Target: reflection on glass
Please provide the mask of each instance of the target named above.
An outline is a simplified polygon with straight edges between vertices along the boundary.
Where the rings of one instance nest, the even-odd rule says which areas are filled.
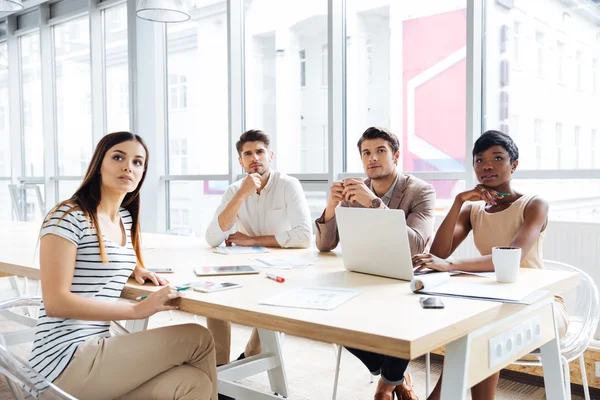
[[[9,177],[11,173],[10,140],[9,117],[9,104],[8,81],[8,69],[0,67],[0,176]],[[8,45],[4,42],[0,44],[0,54],[6,54]]]
[[[25,176],[34,176],[41,177],[44,173],[43,168],[44,158],[42,120],[41,71],[40,48],[39,33],[35,32],[24,36],[19,39],[22,73],[22,126],[24,149],[24,160],[25,170],[23,171]]]
[[[187,23],[167,24],[168,78],[167,96],[168,100],[168,122],[169,174],[226,174],[228,170],[228,121],[227,2],[223,0],[198,1],[194,3],[191,13],[191,18]],[[188,154],[196,155],[188,158]]]
[[[501,129],[513,136],[520,150],[520,169],[586,169],[598,167],[598,147],[600,143],[595,137],[600,125],[600,93],[594,89],[595,67],[594,61],[600,54],[597,37],[599,19],[575,12],[568,4],[552,0],[518,1],[509,10],[498,2],[488,1],[485,19],[485,57],[484,61],[485,79],[485,129]]]
[[[89,36],[89,20],[87,16],[57,25],[53,28],[53,35],[55,51],[56,90],[57,157],[59,175],[67,175],[74,176],[83,175],[91,158],[92,144],[91,117],[90,49]]]
[[[103,12],[104,16],[105,72],[106,76],[106,111],[107,133],[119,131],[125,131],[129,130],[129,89],[128,66],[127,9],[126,3],[108,9]]]
[[[168,183],[169,187],[169,229],[192,229],[198,236],[203,236],[206,229],[210,223],[217,208],[221,201],[221,197],[229,185],[227,181],[174,181]]]
[[[328,113],[327,90],[328,85],[327,2],[320,0],[253,0],[245,7],[246,129],[261,129],[271,136],[276,168],[287,173],[327,173]]]
[[[370,126],[385,127],[398,136],[401,142],[402,170],[410,172],[437,171],[464,171],[465,156],[466,100],[466,0],[430,1],[388,1],[348,0],[346,14],[347,140],[347,172],[363,171],[356,144],[362,133]]]
[[[513,187],[519,192],[530,195],[536,194],[549,202],[549,218],[552,220],[563,220],[600,223],[600,180],[566,179],[538,180],[514,180],[513,182]]]

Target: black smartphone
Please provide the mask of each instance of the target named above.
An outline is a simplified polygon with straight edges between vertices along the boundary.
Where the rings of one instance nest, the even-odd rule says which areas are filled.
[[[442,309],[444,308],[444,304],[441,299],[442,298],[436,297],[420,297],[420,303],[423,309]]]

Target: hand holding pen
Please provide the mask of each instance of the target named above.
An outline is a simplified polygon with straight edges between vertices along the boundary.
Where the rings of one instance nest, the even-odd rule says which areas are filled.
[[[178,309],[179,307],[167,303],[182,296],[180,292],[182,289],[169,286],[165,286],[159,290],[149,295],[143,300],[140,296],[141,301],[133,306],[133,319],[144,319],[149,317],[158,312]]]
[[[485,203],[496,205],[498,200],[500,200],[508,196],[508,193],[501,193],[480,184],[476,186],[472,189],[458,194],[456,198],[463,202],[468,201],[476,201],[483,200],[487,202]]]

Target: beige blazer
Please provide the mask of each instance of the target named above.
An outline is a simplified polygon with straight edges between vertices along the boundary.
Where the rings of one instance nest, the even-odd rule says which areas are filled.
[[[423,253],[430,243],[433,234],[434,218],[435,192],[433,187],[422,180],[410,175],[399,174],[398,180],[388,207],[382,204],[381,208],[400,209],[405,211],[411,255]],[[335,215],[330,221],[324,223],[324,214],[315,221],[317,230],[316,245],[320,251],[329,251],[335,248],[340,242]],[[363,207],[359,204],[353,205],[343,200],[340,207]],[[366,178],[365,184],[370,187],[370,180]]]

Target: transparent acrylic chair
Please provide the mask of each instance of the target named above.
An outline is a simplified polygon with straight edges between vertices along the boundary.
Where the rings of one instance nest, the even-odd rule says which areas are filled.
[[[2,334],[0,332],[0,374],[5,376],[16,400],[21,400],[38,399],[44,392],[44,399],[71,400],[78,400],[70,395],[48,381],[33,369],[24,361],[20,359],[10,352]],[[9,310],[19,307],[39,307],[41,304],[41,297],[20,297],[0,302],[0,311],[5,310]]]
[[[584,354],[590,343],[597,328],[600,317],[600,303],[597,285],[587,273],[571,265],[551,260],[543,260],[544,269],[561,271],[576,272],[580,274],[580,285],[566,293],[561,294],[565,299],[569,316],[569,325],[568,330],[560,342],[561,361],[564,375],[567,398],[571,398],[570,371],[569,362],[579,359],[585,399],[590,400]],[[512,363],[517,365],[532,366],[542,366],[540,350],[536,350],[529,354],[535,356],[538,360],[519,360]],[[429,379],[429,366],[427,366],[427,382]],[[426,386],[429,388],[429,381]]]
[[[569,315],[569,325],[566,333],[560,343],[561,361],[563,368],[567,398],[571,398],[569,362],[579,358],[581,372],[581,376],[585,399],[589,400],[590,396],[588,387],[584,354],[590,343],[597,328],[600,317],[600,303],[597,285],[589,275],[580,269],[564,263],[544,259],[544,269],[574,272],[580,273],[580,285],[570,291],[563,294]],[[540,351],[535,351],[530,354],[535,355],[538,360],[520,360],[513,363],[518,365],[533,366],[542,366]]]

